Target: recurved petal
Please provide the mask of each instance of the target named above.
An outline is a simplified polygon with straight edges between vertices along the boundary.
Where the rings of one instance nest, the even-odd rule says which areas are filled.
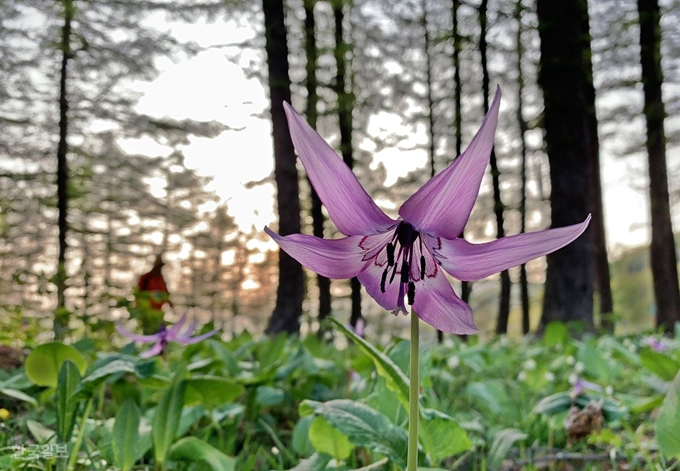
[[[368,262],[363,260],[363,250],[359,245],[363,237],[355,236],[338,239],[325,239],[303,234],[294,234],[286,236],[280,236],[265,226],[265,230],[284,251],[304,266],[323,276],[334,279],[343,279],[355,277],[362,271]]]
[[[122,326],[120,325],[116,325],[115,328],[118,333],[123,336],[135,341],[148,343],[149,342],[157,341],[159,338],[159,334],[149,335],[139,335],[131,332]]]
[[[494,143],[494,136],[497,124],[501,93],[498,88],[489,110],[479,130],[465,151],[445,169],[425,184],[401,206],[399,213],[402,218],[413,225],[417,230],[439,237],[453,238],[458,237],[464,228],[479,192],[480,185],[485,172]]]
[[[493,274],[555,251],[570,243],[583,233],[587,227],[590,220],[590,215],[580,224],[530,233],[525,233],[506,237],[482,244],[472,244],[462,239],[448,240],[439,238],[440,248],[430,248],[435,252],[435,257],[440,263],[442,268],[457,279],[465,281],[473,281],[485,278]]]
[[[159,355],[163,350],[163,344],[160,340],[156,344],[149,349],[143,352],[139,355],[142,358],[148,358]]]
[[[220,329],[215,329],[213,330],[195,337],[181,336],[177,338],[178,342],[185,345],[194,344],[206,339],[216,334]]]
[[[288,120],[292,140],[309,178],[313,186],[339,231],[346,235],[373,235],[384,231],[394,224],[393,220],[380,210],[363,188],[356,177],[338,155],[323,139],[289,104],[284,102],[284,107]]]
[[[188,316],[188,308],[179,320],[167,330],[166,337],[169,341],[174,340],[179,334],[179,333],[186,321]],[[193,329],[190,330],[193,331]]]
[[[478,330],[473,321],[472,309],[456,295],[449,281],[441,270],[437,270],[435,277],[427,277],[423,280],[416,283],[416,289],[413,310],[423,321],[444,332],[460,334],[473,334]]]

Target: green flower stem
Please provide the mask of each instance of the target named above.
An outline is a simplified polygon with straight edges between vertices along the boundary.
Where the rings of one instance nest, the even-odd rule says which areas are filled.
[[[413,310],[410,315],[411,319],[410,369],[409,406],[409,431],[408,442],[407,471],[417,471],[418,455],[418,434],[419,412],[419,318]]]
[[[74,446],[68,459],[67,470],[74,470],[76,465],[77,460],[79,451],[84,439],[85,433],[86,424],[90,411],[93,401],[93,397],[90,397],[87,402],[84,410],[83,414]]]

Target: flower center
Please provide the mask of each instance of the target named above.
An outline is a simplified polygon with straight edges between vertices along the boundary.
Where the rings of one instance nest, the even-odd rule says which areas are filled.
[[[419,266],[420,270],[420,279],[424,278],[426,269],[426,262],[423,254],[422,239],[419,232],[409,223],[401,221],[396,229],[392,240],[386,245],[387,265],[382,275],[380,287],[381,292],[385,293],[387,283],[391,284],[395,279],[398,272],[400,275],[399,282],[398,306],[405,311],[403,304],[403,298],[406,293],[408,305],[413,305],[415,297],[415,284],[410,272],[414,262],[414,248],[417,240],[419,244],[420,254]]]

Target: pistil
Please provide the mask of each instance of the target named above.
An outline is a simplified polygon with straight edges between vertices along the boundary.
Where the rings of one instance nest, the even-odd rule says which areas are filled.
[[[387,283],[391,284],[394,280],[397,272],[397,268],[400,268],[400,274],[397,306],[403,307],[403,299],[405,295],[409,305],[413,305],[415,298],[415,284],[412,279],[410,271],[413,263],[419,263],[419,270],[421,279],[425,278],[426,266],[426,260],[423,254],[423,246],[422,239],[419,232],[409,223],[402,221],[396,229],[392,241],[386,245],[387,265],[382,274],[380,286],[381,292],[385,293]],[[421,256],[417,262],[414,261],[414,244],[418,239]]]

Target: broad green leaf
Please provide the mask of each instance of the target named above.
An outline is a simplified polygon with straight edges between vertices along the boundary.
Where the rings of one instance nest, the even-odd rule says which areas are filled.
[[[245,390],[243,386],[230,380],[218,377],[208,376],[195,376],[186,380],[187,384],[187,388],[185,396],[185,404],[190,405],[199,403],[209,409],[214,408],[232,402],[238,397],[242,395]]]
[[[306,400],[301,404],[300,410],[303,415],[310,412],[324,417],[332,427],[348,437],[349,441],[355,445],[364,447],[387,457],[393,462],[403,466],[405,463],[407,447],[407,435],[403,429],[394,425],[383,415],[365,404],[349,400],[340,399],[329,401],[323,403],[314,401]]]
[[[228,349],[226,347],[223,342],[213,339],[209,339],[207,342],[214,351],[217,356],[224,364],[230,376],[235,377],[240,373],[240,369],[233,353]]]
[[[569,410],[572,404],[572,400],[568,392],[561,392],[543,398],[534,406],[533,411],[539,414],[548,414],[550,415]]]
[[[29,431],[38,444],[43,444],[53,440],[56,436],[56,433],[42,424],[36,421],[30,419],[26,421],[26,425]]]
[[[617,362],[613,359],[605,359],[601,351],[594,346],[589,341],[581,345],[577,356],[578,361],[582,362],[587,372],[599,383],[604,384],[611,383],[613,379],[617,376],[620,369]]]
[[[337,460],[344,460],[349,457],[354,447],[350,442],[347,436],[335,428],[322,416],[316,416],[309,429],[309,437],[310,441],[316,450],[320,453],[326,454],[331,456]]]
[[[201,461],[205,462],[213,471],[234,471],[236,461],[211,445],[195,437],[186,437],[177,441],[169,450],[169,458],[176,461],[181,460],[192,462]]]
[[[186,388],[186,380],[180,379],[183,371],[179,371],[176,375],[172,384],[164,393],[156,408],[153,419],[152,428],[152,439],[154,446],[154,454],[157,462],[162,465],[165,463],[168,450],[175,440],[184,404],[184,395]]]
[[[2,394],[28,403],[34,406],[37,406],[37,402],[35,398],[21,391],[15,389],[9,388],[0,388],[0,394]]]
[[[640,351],[640,357],[642,365],[650,371],[658,376],[665,381],[672,381],[675,377],[680,369],[680,363],[664,354],[650,349],[644,349]]]
[[[433,462],[439,462],[444,459],[470,449],[472,444],[466,433],[452,417],[432,409],[421,409],[422,417],[419,424],[419,436],[425,452]]]
[[[516,442],[527,438],[527,434],[517,429],[511,428],[507,428],[496,433],[489,452],[487,462],[488,469],[492,471],[497,471],[510,450]]]
[[[258,405],[265,407],[269,407],[276,406],[282,403],[284,399],[285,395],[284,391],[280,389],[269,386],[259,386],[256,391],[256,396],[255,400]]]
[[[309,458],[301,460],[295,467],[288,470],[289,471],[318,471],[324,469],[327,463],[331,460],[331,456],[325,454],[313,453]]]
[[[78,371],[81,376],[85,373],[87,366],[86,361],[82,354],[74,347],[55,342],[41,345],[35,348],[28,356],[25,363],[25,371],[28,378],[36,385],[41,386],[56,387],[59,373],[65,360],[69,360],[76,366]]]
[[[139,430],[139,425],[141,412],[133,400],[127,399],[123,404],[116,414],[112,437],[112,443],[114,462],[122,471],[130,470],[138,458]]]
[[[512,401],[505,386],[499,380],[488,380],[468,384],[466,391],[470,398],[475,401],[482,410],[487,410],[496,415],[500,415],[513,413],[517,413],[516,407],[509,408],[508,404]]]
[[[90,388],[115,375],[132,374],[141,379],[148,378],[153,372],[155,360],[141,360],[138,358],[126,355],[110,355],[95,362],[90,373],[83,378],[83,383],[87,383]]]
[[[75,397],[81,378],[76,365],[69,360],[63,362],[58,378],[56,392],[57,432],[57,439],[59,443],[66,443],[70,440],[75,422],[78,402]]]
[[[357,335],[338,321],[333,318],[329,318],[344,334],[356,343],[360,350],[372,359],[379,375],[385,379],[389,388],[396,393],[403,406],[408,410],[409,392],[409,382],[408,378],[402,371],[389,357],[365,340]]]
[[[314,453],[314,449],[309,439],[309,431],[311,424],[314,420],[314,416],[306,416],[300,418],[293,429],[292,436],[292,447],[298,455],[308,457]]]
[[[676,457],[680,456],[680,372],[675,378],[664,400],[655,423],[655,429],[659,446],[664,454],[669,457]]]

